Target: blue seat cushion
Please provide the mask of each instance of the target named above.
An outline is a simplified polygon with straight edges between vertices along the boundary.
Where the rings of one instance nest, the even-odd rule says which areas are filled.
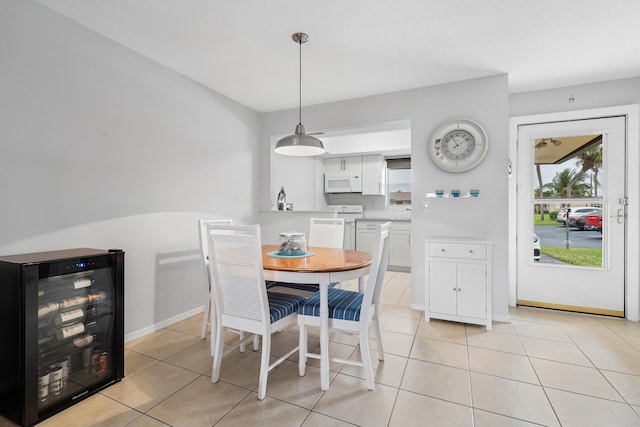
[[[355,321],[359,321],[364,294],[360,292],[345,290],[337,288],[330,288],[328,291],[328,298],[329,318]],[[316,316],[320,317],[320,293],[316,292],[302,303],[298,311],[298,315]]]
[[[289,315],[297,312],[301,303],[305,301],[305,298],[300,296],[274,292],[267,292],[269,302],[270,322],[273,323]]]

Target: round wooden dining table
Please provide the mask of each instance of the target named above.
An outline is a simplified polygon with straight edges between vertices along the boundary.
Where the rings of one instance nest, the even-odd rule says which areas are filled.
[[[372,257],[370,253],[352,250],[317,247],[307,247],[307,251],[314,254],[303,257],[280,257],[269,255],[279,250],[277,245],[262,245],[262,253],[264,276],[265,280],[271,280],[281,282],[309,284],[317,284],[320,292],[320,318],[321,322],[320,335],[320,354],[321,390],[328,390],[329,384],[329,350],[328,303],[328,289],[330,283],[341,282],[348,280],[359,279],[359,289],[362,289],[363,277],[369,273],[372,261]]]

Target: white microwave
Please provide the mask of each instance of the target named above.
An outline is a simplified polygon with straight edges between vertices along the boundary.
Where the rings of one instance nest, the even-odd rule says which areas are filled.
[[[325,174],[325,193],[362,193],[362,181],[361,174],[349,172],[345,172],[343,173],[329,173]]]

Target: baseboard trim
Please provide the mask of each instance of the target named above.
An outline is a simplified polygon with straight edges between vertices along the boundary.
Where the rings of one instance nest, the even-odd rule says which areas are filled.
[[[125,343],[129,342],[147,335],[162,329],[166,327],[191,317],[195,315],[204,311],[204,306],[200,306],[181,314],[154,324],[149,326],[125,335]]]

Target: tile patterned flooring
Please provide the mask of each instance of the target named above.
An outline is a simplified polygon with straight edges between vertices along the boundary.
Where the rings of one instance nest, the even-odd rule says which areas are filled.
[[[435,320],[424,322],[423,313],[410,309],[410,274],[388,272],[383,289],[381,319],[386,361],[378,362],[374,351],[376,390],[368,392],[360,368],[332,363],[330,390],[320,391],[317,360],[309,360],[306,377],[299,377],[295,355],[269,375],[266,400],[257,400],[259,352],[234,353],[223,361],[221,381],[215,385],[210,382],[211,359],[208,339],[199,340],[200,316],[196,316],[126,344],[126,379],[44,422],[40,426],[244,426],[257,425],[296,426],[537,426],[640,426],[640,324],[617,319],[524,308],[511,309],[511,324],[494,322],[494,331],[488,332],[482,327]],[[357,348],[353,338],[335,334],[331,336],[330,352],[346,357],[357,357]],[[274,335],[272,353],[275,357],[296,344],[297,329],[293,328]],[[310,348],[319,347],[316,330],[310,341]]]

